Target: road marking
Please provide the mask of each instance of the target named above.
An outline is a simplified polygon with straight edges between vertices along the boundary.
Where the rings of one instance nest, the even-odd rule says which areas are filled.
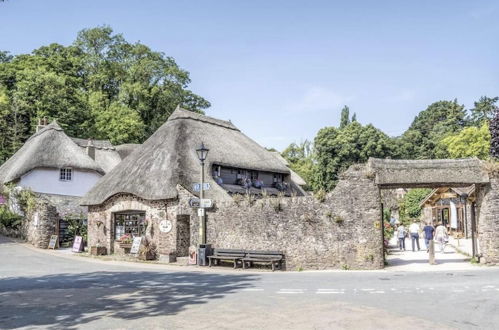
[[[281,294],[299,294],[304,293],[304,290],[302,289],[279,289],[281,290],[276,293]]]
[[[317,294],[345,294],[344,289],[318,289],[316,293]]]
[[[361,289],[361,291],[372,291],[376,290],[371,288],[367,288],[365,289]]]
[[[264,289],[260,288],[244,288],[246,289],[242,289],[241,291],[254,292],[260,291],[264,291]]]
[[[373,294],[382,294],[386,292],[382,290],[377,290],[379,291],[371,291],[368,293]]]
[[[484,289],[492,288],[496,287],[492,285],[488,285],[486,286],[481,287]]]

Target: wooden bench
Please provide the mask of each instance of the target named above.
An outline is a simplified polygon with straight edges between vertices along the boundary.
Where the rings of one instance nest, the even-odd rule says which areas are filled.
[[[247,251],[245,256],[242,260],[244,270],[247,263],[251,267],[253,262],[263,263],[266,264],[270,264],[272,268],[272,271],[274,271],[276,267],[281,270],[282,263],[284,256],[282,252],[276,251]]]
[[[244,250],[222,249],[214,249],[214,253],[212,256],[208,256],[209,262],[209,266],[210,268],[212,264],[212,260],[214,260],[214,264],[217,265],[219,260],[226,261],[232,261],[234,264],[234,268],[238,267],[237,266],[237,262],[243,259],[246,255],[245,251]]]

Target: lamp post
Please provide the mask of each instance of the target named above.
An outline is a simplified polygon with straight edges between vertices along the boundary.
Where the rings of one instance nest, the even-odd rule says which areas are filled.
[[[204,163],[207,157],[209,149],[204,146],[204,143],[200,143],[202,144],[196,149],[196,152],[201,164],[201,170],[200,193],[200,209],[203,210],[199,212],[199,216],[200,220],[199,225],[199,245],[206,244],[206,227],[204,209],[201,208],[201,204],[204,197]]]

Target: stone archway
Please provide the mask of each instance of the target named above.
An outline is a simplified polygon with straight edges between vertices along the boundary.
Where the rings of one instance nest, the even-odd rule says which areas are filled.
[[[499,244],[495,238],[499,225],[499,183],[497,179],[489,176],[483,162],[477,159],[462,159],[452,160],[448,159],[438,160],[402,160],[380,159],[370,158],[366,166],[366,170],[380,190],[384,189],[425,187],[429,188],[448,187],[460,187],[474,185],[477,192],[476,218],[479,225],[476,239],[480,238],[480,251],[484,262],[491,263],[499,263]]]

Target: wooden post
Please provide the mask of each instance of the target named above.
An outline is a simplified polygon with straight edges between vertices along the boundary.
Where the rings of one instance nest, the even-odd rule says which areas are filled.
[[[435,258],[435,248],[434,241],[432,238],[429,243],[429,264],[432,265],[436,265]]]

